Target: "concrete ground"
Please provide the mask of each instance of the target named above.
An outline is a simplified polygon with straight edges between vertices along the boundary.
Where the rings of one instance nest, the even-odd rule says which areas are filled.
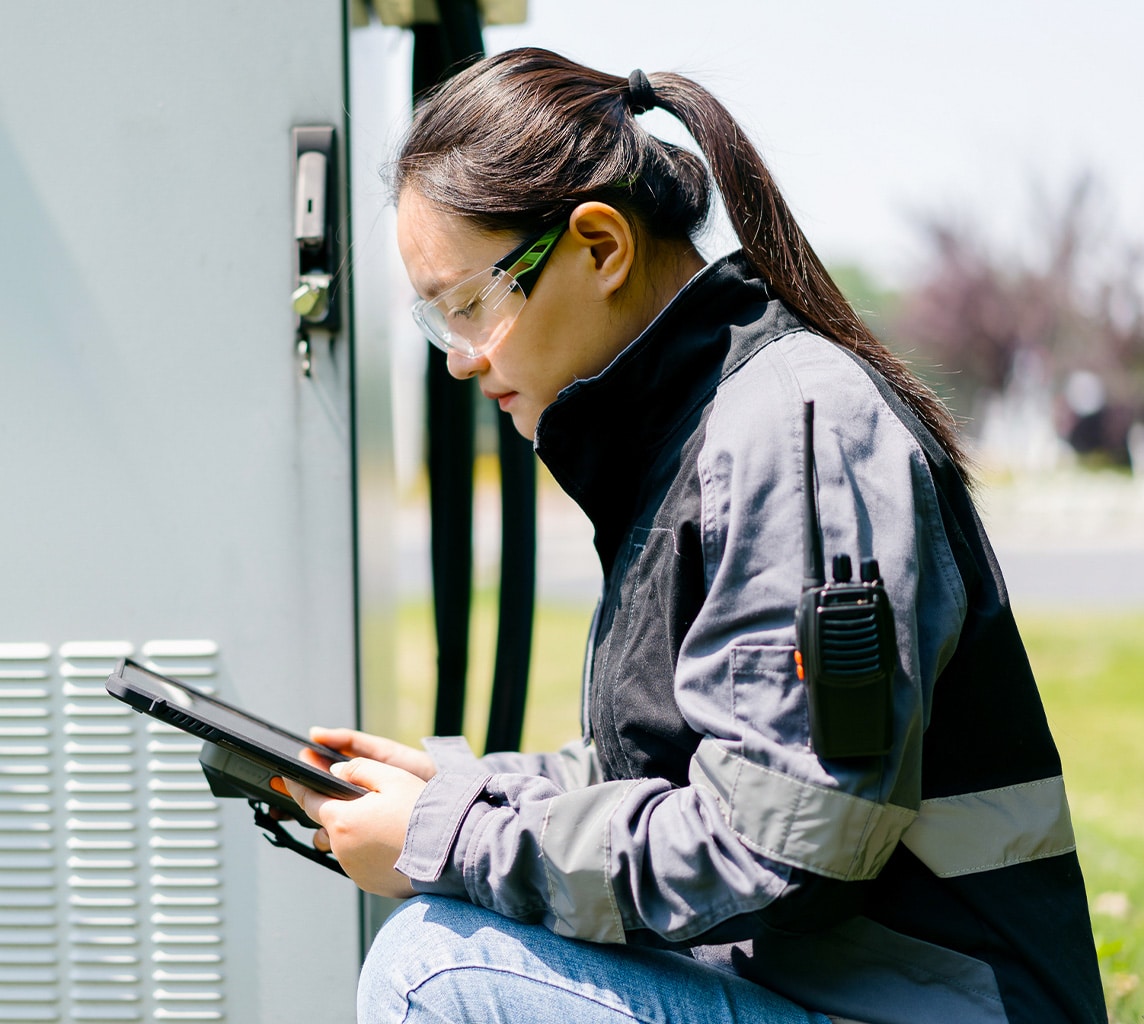
[[[1120,474],[1068,471],[983,486],[977,500],[1007,582],[1014,608],[1077,606],[1144,609],[1144,481]],[[550,480],[542,479],[538,497],[538,597],[545,599],[592,602],[599,590],[599,570],[592,544],[592,529],[583,514]],[[398,539],[392,555],[401,594],[429,592],[428,521],[424,500],[402,500],[393,519]],[[474,520],[478,582],[495,582],[499,555],[499,497],[493,488],[481,487]],[[368,578],[373,560],[368,555],[363,564]],[[366,493],[366,516],[371,501]]]
[[[1144,479],[1113,473],[1068,472],[1020,478],[1005,484],[983,488],[979,505],[1009,588],[1015,610],[1025,606],[1066,606],[1144,609]]]

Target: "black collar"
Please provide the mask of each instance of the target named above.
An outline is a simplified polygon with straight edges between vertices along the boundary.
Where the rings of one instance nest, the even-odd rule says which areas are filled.
[[[577,501],[597,527],[631,511],[647,465],[680,428],[692,421],[709,401],[720,380],[769,341],[799,327],[798,321],[779,303],[770,301],[765,283],[757,278],[739,252],[708,265],[675,296],[655,320],[598,376],[570,384],[541,415],[536,434],[535,450],[561,486]]]

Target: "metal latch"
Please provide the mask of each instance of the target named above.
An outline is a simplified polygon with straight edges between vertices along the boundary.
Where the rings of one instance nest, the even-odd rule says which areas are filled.
[[[300,126],[293,129],[294,151],[295,155],[293,229],[297,255],[295,285],[291,295],[292,308],[297,318],[295,346],[301,371],[307,376],[310,371],[310,350],[309,331],[312,327],[332,332],[340,328],[340,311],[336,291],[337,245],[336,221],[335,130],[332,126]]]

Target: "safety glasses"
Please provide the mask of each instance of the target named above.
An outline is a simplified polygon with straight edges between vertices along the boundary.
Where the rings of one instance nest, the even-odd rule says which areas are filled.
[[[518,316],[566,225],[562,223],[546,230],[540,235],[526,240],[491,267],[472,276],[431,299],[417,301],[412,308],[413,319],[433,345],[446,352],[455,351],[471,358],[491,348]]]

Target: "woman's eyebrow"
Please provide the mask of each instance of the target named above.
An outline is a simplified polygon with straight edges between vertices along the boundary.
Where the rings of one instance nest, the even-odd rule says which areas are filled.
[[[416,289],[420,297],[426,301],[430,301],[436,298],[450,287],[445,280],[438,278],[432,278],[424,282],[424,287],[421,289]]]
[[[421,297],[427,301],[432,301],[444,293],[462,284],[466,281],[482,272],[481,268],[474,270],[467,266],[463,266],[442,276],[432,276],[422,282],[424,290],[418,290]]]

